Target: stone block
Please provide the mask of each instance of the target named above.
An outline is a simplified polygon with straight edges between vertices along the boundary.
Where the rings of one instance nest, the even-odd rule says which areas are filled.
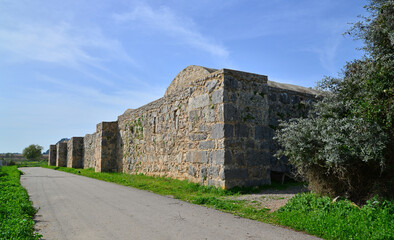
[[[209,162],[209,158],[211,153],[207,151],[201,151],[200,154],[200,163],[203,164],[207,164]]]
[[[233,179],[247,179],[249,177],[248,172],[249,171],[245,168],[238,168],[234,169],[224,169],[224,175],[226,180]]]
[[[249,137],[249,127],[245,124],[236,124],[235,127],[235,136],[238,138]]]
[[[218,167],[213,166],[209,166],[211,167],[208,167],[208,176],[210,176],[214,178],[218,177],[219,172]]]
[[[223,114],[224,118],[224,121],[239,121],[240,119],[240,115],[237,108],[231,103],[224,104],[224,110]]]
[[[211,81],[207,81],[205,85],[205,87],[206,91],[210,93],[211,92],[214,90],[218,82],[217,80],[213,80]]]
[[[225,99],[224,98],[224,90],[223,88],[218,90],[217,90],[212,93],[212,104],[216,104],[223,103]]]
[[[199,152],[193,151],[189,151],[186,155],[186,162],[196,163],[200,162],[201,158],[201,153]]]
[[[202,116],[204,122],[214,122],[215,120],[215,110],[207,107],[203,109],[202,114],[203,118]]]
[[[199,125],[198,130],[201,132],[210,132],[211,130],[211,126],[207,125]]]
[[[223,83],[224,83],[224,87],[229,89],[233,89],[235,90],[239,87],[239,83],[238,80],[231,76],[227,76],[225,75]]]
[[[209,149],[213,149],[215,146],[215,145],[214,141],[208,140],[210,141],[203,141],[199,143],[199,149],[205,150]]]
[[[246,155],[246,158],[247,166],[265,166],[269,165],[271,156],[270,155],[269,153],[263,152],[252,151],[248,151]]]
[[[211,137],[213,139],[220,139],[226,137],[233,137],[233,126],[229,124],[215,124],[212,126]]]
[[[207,94],[203,94],[198,96],[190,98],[188,102],[188,108],[189,110],[193,110],[204,107],[209,105],[210,100],[209,99],[209,95]]]
[[[214,150],[216,151],[212,151],[212,158],[211,162],[214,164],[219,165],[223,165],[225,161],[225,151],[223,150]]]
[[[198,141],[205,140],[207,138],[207,134],[190,134],[189,137],[190,140],[193,141]]]

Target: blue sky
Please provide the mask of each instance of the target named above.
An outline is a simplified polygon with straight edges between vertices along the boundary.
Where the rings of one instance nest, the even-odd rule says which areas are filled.
[[[163,96],[166,89],[178,72],[189,65],[200,65],[212,68],[227,68],[267,75],[270,80],[311,87],[325,75],[337,76],[344,64],[363,55],[356,49],[362,43],[342,35],[349,27],[348,23],[357,22],[357,16],[366,14],[363,7],[368,2],[357,0],[243,0],[164,0],[117,1],[94,0],[17,0],[0,0],[0,152],[20,152],[30,144],[40,144],[45,150],[52,144],[65,137],[82,136],[95,131],[96,124],[102,121],[113,121],[128,108],[137,108]]]

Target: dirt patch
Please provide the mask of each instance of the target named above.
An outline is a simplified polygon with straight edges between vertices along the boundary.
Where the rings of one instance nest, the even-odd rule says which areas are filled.
[[[297,193],[308,192],[309,190],[304,186],[291,186],[286,189],[282,190],[273,190],[271,189],[267,190],[263,190],[259,193],[253,194],[248,194],[235,197],[231,197],[231,199],[238,200],[244,200],[249,204],[259,209],[265,208],[270,209],[270,212],[273,212],[277,210],[288,202],[288,200],[295,196]]]

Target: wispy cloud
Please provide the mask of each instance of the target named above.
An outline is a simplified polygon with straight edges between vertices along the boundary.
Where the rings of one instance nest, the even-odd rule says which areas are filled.
[[[70,83],[67,81],[46,75],[42,74],[37,74],[36,77],[42,84],[50,85],[50,91],[40,88],[36,91],[40,92],[32,95],[50,95],[55,94],[56,98],[67,98],[91,104],[90,108],[98,104],[103,104],[118,109],[126,109],[130,107],[137,108],[156,99],[160,98],[163,91],[162,89],[151,87],[145,91],[143,90],[127,90],[119,88],[105,89],[106,91],[100,90],[92,86],[85,85],[80,83]],[[60,96],[56,96],[56,94],[60,94]]]
[[[36,61],[59,64],[77,68],[82,65],[99,69],[104,70],[103,63],[112,60],[119,60],[133,63],[133,61],[126,52],[119,41],[105,37],[99,29],[90,29],[73,26],[64,22],[59,24],[24,24],[8,29],[4,28],[0,30],[0,51],[4,51],[8,53],[11,61]]]
[[[162,7],[155,9],[145,4],[139,4],[131,11],[126,13],[116,14],[113,15],[114,19],[119,23],[137,23],[145,27],[154,29],[178,39],[180,39],[189,45],[209,53],[214,56],[225,58],[228,57],[229,53],[225,47],[206,36],[196,29],[196,26],[191,18],[179,16],[174,11],[167,7]]]

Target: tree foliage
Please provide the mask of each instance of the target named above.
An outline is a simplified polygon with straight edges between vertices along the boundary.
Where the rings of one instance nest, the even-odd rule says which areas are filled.
[[[41,152],[43,148],[42,146],[31,144],[33,145],[30,145],[24,149],[22,155],[26,158],[30,160],[39,159],[41,156]]]
[[[370,16],[364,17],[362,21],[355,23],[348,33],[364,41],[365,56],[361,59],[350,62],[343,68],[342,76],[338,78],[326,77],[318,85],[318,89],[324,91],[325,97],[316,103],[307,118],[297,119],[281,123],[276,138],[283,149],[277,154],[287,156],[292,164],[298,169],[299,173],[310,181],[311,188],[316,192],[333,196],[341,195],[360,202],[367,199],[371,194],[378,193],[392,197],[394,166],[394,139],[393,135],[394,97],[394,1],[372,0],[366,9],[370,12]]]

